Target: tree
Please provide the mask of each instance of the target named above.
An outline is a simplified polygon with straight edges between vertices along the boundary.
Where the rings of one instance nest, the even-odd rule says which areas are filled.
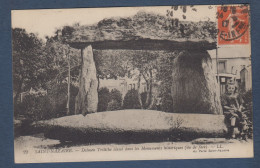
[[[159,55],[159,52],[153,51],[135,51],[133,56],[131,57],[131,61],[133,68],[136,68],[139,72],[137,79],[138,78],[137,90],[138,92],[138,99],[142,109],[144,107],[150,109],[152,106],[154,101],[153,88],[153,83],[155,79],[157,66],[157,59]],[[140,86],[141,78],[142,78],[146,81],[147,89],[147,97],[144,105],[142,102],[140,92]]]
[[[45,52],[45,56],[50,60],[49,63],[51,63],[47,66],[49,66],[51,71],[49,73],[52,75],[50,80],[54,81],[56,83],[61,83],[67,80],[68,74],[69,62],[70,64],[72,82],[76,82],[77,81],[80,64],[80,51],[77,50],[72,48],[68,45],[63,43],[61,39],[58,38],[58,36],[54,36],[47,39],[46,45],[44,50]]]
[[[70,56],[70,52],[69,51],[71,50],[68,50],[68,52],[65,51],[65,55],[67,56],[68,66],[68,83],[67,81],[68,85],[68,89],[67,104],[66,106],[67,110],[67,115],[71,114],[70,113],[70,87],[71,81],[70,83],[71,79],[71,71]]]
[[[122,50],[97,50],[94,52],[98,78],[105,79],[103,78],[110,79],[116,79],[119,77],[123,77],[127,76],[128,78],[132,78],[138,81],[137,85],[138,97],[139,102],[142,108],[147,107],[145,108],[150,108],[153,103],[153,83],[155,79],[156,73],[157,63],[156,61],[160,52],[152,51],[142,51],[134,50],[136,51]],[[147,85],[148,91],[148,95],[146,100],[143,105],[140,94],[140,89],[141,83],[140,85],[142,79],[145,79]]]
[[[99,82],[99,79],[116,79],[119,77],[124,77],[127,75],[130,68],[128,53],[126,51],[122,50],[94,50],[94,59],[96,64],[97,76]]]
[[[65,26],[65,28],[61,30],[58,29],[55,36],[53,37],[47,38],[47,40],[45,50],[45,56],[52,60],[49,65],[50,69],[51,78],[49,78],[49,85],[59,85],[64,82],[67,82],[67,105],[66,103],[67,115],[71,114],[70,113],[70,89],[71,81],[73,82],[77,82],[79,69],[80,65],[79,56],[79,51],[68,46],[70,45],[63,43],[63,39],[62,36],[68,34],[66,33],[71,33],[72,29]]]
[[[15,95],[14,96],[14,102],[17,103],[21,92],[28,90],[31,88],[38,88],[42,87],[46,79],[47,73],[46,75],[46,70],[45,66],[48,60],[42,55],[43,43],[35,34],[26,32],[25,29],[16,28],[12,30],[12,35],[13,65],[13,86]]]

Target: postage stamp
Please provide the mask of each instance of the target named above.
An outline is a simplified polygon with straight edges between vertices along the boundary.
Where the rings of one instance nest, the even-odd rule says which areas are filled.
[[[187,5],[183,6],[123,7],[99,8],[12,10],[13,99],[14,109],[14,145],[15,163],[72,162],[97,161],[187,159],[222,158],[250,158],[254,156],[253,147],[252,75],[251,66],[251,60],[249,10],[249,5]]]
[[[249,38],[250,16],[249,5],[244,4],[246,5],[240,5],[218,6],[217,8],[218,28],[218,44],[222,45],[231,44],[248,44],[249,42]]]

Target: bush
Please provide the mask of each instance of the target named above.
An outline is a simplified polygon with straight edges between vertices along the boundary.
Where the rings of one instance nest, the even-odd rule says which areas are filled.
[[[121,105],[122,101],[122,95],[120,91],[116,89],[112,89],[110,93],[111,101],[114,100],[119,104]]]
[[[252,94],[252,90],[250,90],[248,91],[243,94],[244,104],[245,109],[246,113],[245,113],[247,117],[247,121],[249,129],[248,128],[247,136],[250,138],[252,138],[253,134],[253,103]]]
[[[140,109],[141,107],[141,106],[138,100],[138,94],[137,90],[131,89],[133,90],[129,90],[126,94],[124,98],[123,104],[123,108],[126,109]]]
[[[110,93],[109,90],[109,89],[105,87],[103,87],[99,90],[98,95],[98,110],[99,112],[106,111],[118,110],[121,109],[122,97],[122,95],[119,90],[115,89],[112,89]]]
[[[252,94],[252,90],[250,90],[248,91],[243,94],[244,104],[245,108],[248,110],[250,110],[250,116],[249,116],[251,119],[252,122],[253,105],[251,104],[253,103]]]
[[[68,87],[67,83],[63,83],[63,84],[56,85],[49,90],[48,95],[52,105],[53,111],[55,111],[56,115],[56,117],[61,117],[67,115],[67,104],[68,92],[67,87]],[[75,108],[75,99],[78,93],[78,87],[74,86],[75,85],[70,85],[70,114],[74,114]]]
[[[107,107],[107,111],[120,110],[121,108],[121,103],[120,103],[115,100],[113,100],[109,102]]]
[[[110,93],[108,88],[104,87],[102,87],[98,92],[98,110],[99,112],[106,111],[107,109],[108,104],[111,98],[110,97]]]
[[[50,104],[51,102],[52,109],[55,114],[56,117],[61,117],[66,115],[67,95],[67,84],[65,83],[61,84],[58,84],[53,86],[48,92],[48,97],[50,100]]]
[[[48,91],[48,95],[28,95],[24,97],[23,102],[19,103],[14,106],[14,113],[16,117],[21,115],[30,120],[35,121],[41,120],[45,120],[53,118],[65,116],[67,113],[66,107],[67,103],[67,84],[63,83],[65,84],[56,85],[52,86]],[[71,114],[74,114],[75,98],[77,94],[78,90],[78,88],[72,85],[71,86],[70,106],[70,110]]]
[[[20,115],[24,116],[24,118],[32,121],[36,121],[40,120],[49,119],[54,117],[54,114],[50,105],[50,102],[47,96],[41,96],[29,95],[25,97],[24,98],[23,102],[17,104],[17,108],[15,108],[15,114],[16,112],[18,116]]]

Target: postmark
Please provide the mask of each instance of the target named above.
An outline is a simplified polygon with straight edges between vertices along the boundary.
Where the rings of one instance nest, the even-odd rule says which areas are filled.
[[[218,6],[217,8],[218,28],[218,44],[220,45],[233,44],[248,44],[249,42],[249,32],[248,30],[250,26],[249,21],[249,16],[250,18],[249,11],[249,6],[247,5],[239,5],[231,6],[233,5],[229,5],[227,6]]]

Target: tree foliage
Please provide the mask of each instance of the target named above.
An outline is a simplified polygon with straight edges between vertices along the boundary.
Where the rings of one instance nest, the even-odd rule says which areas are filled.
[[[77,82],[78,80],[78,76],[81,63],[80,60],[80,51],[72,48],[68,45],[62,42],[62,38],[57,35],[56,36],[48,38],[46,42],[46,47],[45,45],[44,51],[45,57],[47,57],[49,61],[48,68],[49,66],[49,73],[48,71],[49,77],[49,82],[53,84],[58,83],[67,82],[68,74],[68,61],[70,61],[71,67],[71,78],[73,82]],[[69,56],[70,54],[70,60],[68,60]]]
[[[179,53],[181,51],[176,51],[174,52],[164,52],[163,55],[162,53],[158,59],[158,72],[156,77],[159,82],[160,80],[160,84],[158,87],[158,97],[162,98],[161,99],[161,110],[164,111],[168,112],[172,112],[172,104],[171,91],[172,83],[174,82],[172,78],[173,63],[175,58]]]
[[[46,76],[46,70],[45,66],[48,60],[41,54],[43,50],[43,43],[36,35],[32,33],[27,33],[24,29],[16,28],[12,30],[12,35],[13,63],[13,84],[14,92],[16,93],[15,98],[15,102],[18,96],[22,91],[30,89],[31,87],[36,88],[40,87],[45,82]]]
[[[62,109],[66,108],[66,103],[64,105],[64,99],[66,101],[68,92],[66,88],[56,90],[68,82],[68,62],[69,60],[72,66],[72,78],[74,82],[77,82],[79,66],[80,63],[79,58],[79,51],[71,48],[62,41],[58,34],[52,37],[46,37],[46,41],[45,43],[34,34],[32,33],[28,33],[23,29],[17,28],[12,30],[13,56],[13,72],[14,96],[15,110],[22,112],[23,109],[19,109],[18,107],[21,107],[24,102],[20,105],[18,104],[20,95],[23,92],[28,92],[32,88],[35,90],[43,89],[47,90],[48,96],[45,98],[51,103],[55,104],[52,109],[53,113],[64,111]],[[37,105],[43,108],[38,100],[39,98],[35,98],[36,104],[29,101],[32,108]],[[70,54],[72,59],[68,60],[68,55]],[[27,108],[27,110],[31,111],[31,108]],[[39,113],[42,109],[38,109]],[[71,97],[75,96],[73,93]],[[70,104],[74,102],[73,99]],[[74,108],[74,105],[70,106]],[[37,116],[41,118],[43,117]]]
[[[130,67],[129,61],[129,53],[124,50],[94,50],[94,57],[96,65],[97,73],[98,78],[103,79],[116,79],[119,77],[123,77],[127,75]]]
[[[166,11],[166,15],[170,21],[170,25],[169,23],[168,26],[169,30],[174,31],[172,30],[177,30],[179,35],[182,35],[179,37],[183,37],[188,39],[192,38],[205,39],[209,38],[216,39],[217,31],[215,22],[209,20],[205,21],[194,22],[188,21],[181,21],[174,15],[178,12],[182,12],[182,19],[185,20],[187,19],[187,11],[194,13],[195,16],[197,12],[197,8],[193,5],[183,5],[181,6],[173,6],[169,9]],[[207,8],[212,9],[211,5]]]

